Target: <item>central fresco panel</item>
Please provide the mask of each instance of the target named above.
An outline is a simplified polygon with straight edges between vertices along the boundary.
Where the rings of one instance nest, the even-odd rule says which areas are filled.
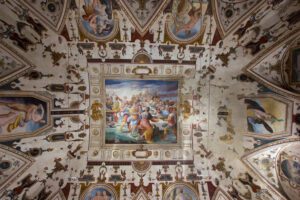
[[[178,81],[156,80],[137,80],[107,79],[105,81],[106,95],[106,114],[105,137],[105,144],[170,144],[177,143],[177,117],[178,95]]]

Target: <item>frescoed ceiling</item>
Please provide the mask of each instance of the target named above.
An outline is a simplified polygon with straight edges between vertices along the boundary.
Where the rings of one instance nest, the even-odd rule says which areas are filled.
[[[101,200],[234,200],[298,200],[300,195],[300,41],[300,2],[295,0],[77,0],[0,0],[0,199],[7,200]]]

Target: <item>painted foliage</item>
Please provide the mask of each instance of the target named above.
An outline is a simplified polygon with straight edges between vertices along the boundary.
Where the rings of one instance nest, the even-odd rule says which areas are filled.
[[[287,107],[285,103],[278,101],[272,98],[248,98],[243,101],[247,106],[247,118],[248,132],[256,134],[270,134],[282,132],[286,130]]]
[[[82,32],[84,33],[86,37],[93,39],[97,41],[106,40],[113,36],[116,31],[117,24],[114,19],[113,15],[112,4],[110,0],[81,0],[80,3],[80,20],[79,24]]]
[[[177,113],[178,91],[178,81],[144,80],[105,80],[106,92],[106,129],[105,127],[106,137],[105,139],[107,144],[141,144],[145,143],[164,144],[172,144],[177,142]]]
[[[192,1],[178,0],[173,1],[171,17],[167,25],[167,30],[170,36],[173,40],[177,42],[184,43],[191,42],[198,38],[203,32],[205,28],[204,21],[204,15],[206,11],[207,7],[207,1]]]

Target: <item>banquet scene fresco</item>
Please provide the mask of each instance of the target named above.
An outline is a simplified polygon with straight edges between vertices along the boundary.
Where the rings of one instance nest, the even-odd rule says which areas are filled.
[[[300,196],[300,94],[299,84],[300,50],[300,2],[295,0],[100,0],[2,0],[0,4],[0,200],[231,200],[298,200]]]
[[[178,81],[146,80],[105,80],[106,92],[106,143],[127,143],[131,144],[152,143],[156,144],[171,143],[177,143],[177,122],[178,88]]]

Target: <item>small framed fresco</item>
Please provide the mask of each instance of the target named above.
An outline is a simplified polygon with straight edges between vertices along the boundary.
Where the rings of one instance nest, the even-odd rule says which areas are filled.
[[[103,199],[104,200],[118,200],[118,196],[117,193],[113,187],[107,184],[95,184],[85,189],[80,198],[80,200],[99,200]]]
[[[207,9],[208,3],[207,1],[186,1],[174,0],[173,2],[171,15],[170,15],[166,24],[166,29],[168,34],[173,41],[179,43],[189,43],[193,42],[199,38],[204,32],[205,28],[204,17]]]
[[[189,184],[185,183],[175,183],[171,185],[164,191],[163,200],[170,200],[185,199],[194,200],[198,200],[200,199],[198,195],[197,189],[195,189],[194,185]]]
[[[10,92],[0,92],[0,141],[35,136],[51,127],[52,125],[52,121],[50,117],[50,109],[52,104],[51,97],[46,94],[37,93],[33,92],[25,92],[19,91],[18,93]]]
[[[80,30],[84,36],[92,40],[97,41],[107,41],[113,38],[117,34],[118,30],[118,21],[113,11],[112,4],[112,0],[79,0],[79,8],[78,10],[79,14],[79,18],[78,22]]]
[[[158,80],[116,79],[105,79],[106,105],[105,111],[106,109],[105,140],[105,144],[160,144],[164,145],[173,144],[177,144],[177,133],[178,125],[177,120],[178,116],[179,82],[178,80]]]
[[[274,138],[291,135],[291,127],[288,125],[292,123],[291,122],[293,103],[287,99],[277,95],[273,95],[269,94],[270,95],[265,95],[249,97],[243,99],[246,107],[247,135],[256,137],[261,138]]]

